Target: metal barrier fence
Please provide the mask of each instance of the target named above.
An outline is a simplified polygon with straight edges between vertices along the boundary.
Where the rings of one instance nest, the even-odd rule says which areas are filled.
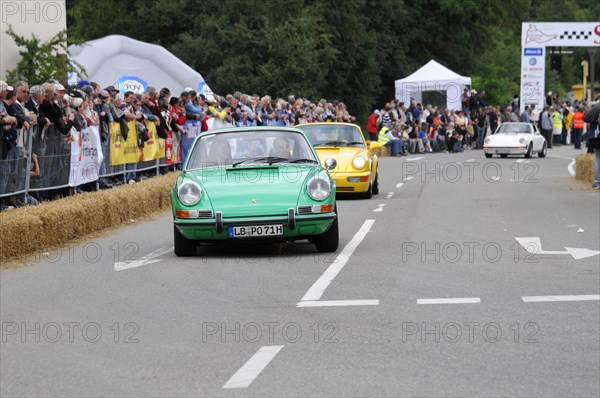
[[[29,130],[19,132],[22,136],[23,146],[0,139],[0,199],[22,194],[25,199],[30,192],[40,192],[76,186],[70,182],[71,164],[71,141],[51,124],[47,129],[39,126],[31,126]],[[178,156],[172,156],[173,162],[167,166],[167,158],[163,156],[155,160],[111,166],[110,153],[110,144],[108,140],[100,144],[103,157],[98,173],[95,169],[93,175],[98,174],[98,178],[94,178],[98,190],[100,178],[121,177],[125,183],[129,173],[147,171],[155,169],[158,176],[161,168],[176,170]],[[173,152],[180,150],[181,137],[180,133],[173,133]],[[39,167],[39,174],[34,176],[35,160],[32,154],[36,156]]]

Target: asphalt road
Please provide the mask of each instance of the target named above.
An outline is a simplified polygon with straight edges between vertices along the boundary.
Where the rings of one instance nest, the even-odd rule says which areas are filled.
[[[317,254],[311,244],[300,242],[282,245],[203,247],[195,258],[176,258],[173,253],[171,214],[123,228],[105,237],[39,255],[28,267],[0,272],[0,396],[7,396],[474,396],[598,396],[600,392],[600,195],[569,175],[569,166],[577,153],[571,148],[554,148],[545,159],[485,159],[481,151],[381,159],[380,194],[369,200],[339,198],[340,251],[330,255]]]

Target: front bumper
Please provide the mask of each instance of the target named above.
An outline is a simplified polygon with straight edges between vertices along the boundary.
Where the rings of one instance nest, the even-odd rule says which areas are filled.
[[[484,146],[484,152],[487,154],[495,154],[499,155],[503,154],[510,155],[523,155],[527,153],[527,148],[526,146],[512,147],[488,147]]]
[[[300,215],[296,214],[286,216],[266,217],[228,218],[222,218],[218,217],[210,219],[185,219],[175,218],[174,223],[183,236],[188,239],[199,240],[232,240],[239,241],[253,239],[280,241],[299,239],[303,239],[310,236],[322,234],[329,229],[337,215],[334,211],[330,213]],[[283,235],[247,238],[230,238],[228,232],[229,226],[273,225],[271,224],[283,224]]]
[[[368,191],[371,177],[371,173],[370,172],[356,173],[342,173],[334,172],[330,173],[331,177],[335,182],[336,186],[336,192],[339,193],[363,193]]]

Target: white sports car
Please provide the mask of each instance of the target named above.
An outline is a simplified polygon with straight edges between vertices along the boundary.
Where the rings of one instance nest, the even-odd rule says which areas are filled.
[[[540,158],[545,157],[547,152],[547,144],[545,139],[533,124],[527,123],[517,123],[513,122],[501,124],[492,135],[485,138],[483,147],[486,158],[490,158],[495,154],[499,155],[504,158],[510,155],[525,155],[526,158],[530,158],[533,153],[537,153]]]

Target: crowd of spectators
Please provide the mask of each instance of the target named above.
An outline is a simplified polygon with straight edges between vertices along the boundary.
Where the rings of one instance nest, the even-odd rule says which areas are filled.
[[[103,88],[95,82],[80,81],[77,85],[65,88],[58,80],[50,80],[43,84],[29,87],[28,82],[20,81],[12,85],[0,80],[0,128],[2,136],[0,195],[17,191],[22,179],[9,178],[20,161],[28,157],[26,146],[29,134],[44,134],[50,125],[67,140],[72,140],[72,130],[80,131],[88,126],[98,126],[103,154],[109,152],[110,124],[116,122],[120,124],[123,138],[135,133],[140,149],[148,138],[144,122],[155,123],[158,136],[166,139],[170,131],[172,138],[180,142],[185,135],[189,134],[187,121],[194,120],[201,124],[201,131],[230,126],[293,126],[299,124],[317,122],[356,122],[356,118],[349,113],[344,103],[322,99],[314,102],[291,95],[286,99],[238,92],[221,96],[213,93],[205,95],[189,88],[175,96],[168,88],[159,89],[150,86],[141,94],[129,91],[123,92],[113,86]],[[443,109],[430,105],[424,106],[412,99],[409,104],[392,100],[380,110],[374,110],[366,125],[366,138],[390,147],[393,156],[401,156],[413,153],[449,152],[453,153],[483,148],[485,136],[492,133],[501,124],[507,122],[526,122],[535,123],[548,142],[548,147],[570,144],[581,150],[587,124],[581,120],[591,105],[584,102],[560,101],[558,96],[549,94],[543,109],[535,110],[526,105],[524,113],[520,113],[519,99],[516,94],[508,106],[501,108],[486,104],[485,91],[464,90],[460,110]],[[125,177],[110,175],[108,156],[99,169],[100,179],[90,189],[105,189],[121,183],[133,183],[146,177],[137,171],[135,163],[126,165]],[[4,207],[36,203],[48,196],[26,193],[2,198]],[[28,172],[32,177],[40,174],[39,159],[31,155]],[[130,121],[136,121],[136,131],[130,132],[128,126]],[[68,194],[74,194],[87,187],[70,188]],[[586,146],[591,153],[593,149],[588,143]]]
[[[129,91],[121,91],[113,85],[103,88],[95,82],[80,81],[76,86],[65,87],[58,80],[50,80],[43,84],[29,87],[28,82],[20,81],[12,85],[0,80],[0,128],[2,132],[2,144],[0,195],[17,191],[22,178],[13,178],[17,164],[28,157],[26,146],[29,134],[44,134],[48,131],[56,131],[64,136],[65,141],[73,140],[72,131],[79,131],[91,125],[98,126],[103,154],[109,153],[110,124],[116,122],[120,124],[123,138],[136,133],[139,148],[148,139],[145,122],[155,123],[158,136],[165,139],[172,131],[172,139],[180,142],[189,133],[186,122],[190,120],[199,121],[202,131],[229,126],[292,126],[303,123],[335,121],[355,122],[356,118],[350,115],[343,102],[325,100],[313,101],[291,95],[286,99],[238,92],[221,96],[213,93],[205,95],[189,88],[176,95],[167,88],[160,89],[150,86],[142,94]],[[85,190],[106,189],[120,183],[134,183],[147,176],[137,172],[137,163],[127,164],[124,176],[109,175],[108,156],[102,164],[99,171],[100,179],[95,183],[71,188],[66,194],[71,195]],[[16,207],[27,204],[35,204],[49,196],[35,193],[3,197],[3,206]],[[40,173],[36,158],[31,157],[31,173]],[[129,131],[128,124],[136,120],[136,131]],[[54,125],[57,129],[47,130],[49,125]]]
[[[593,148],[588,143],[593,134],[586,134],[586,125],[583,121],[583,116],[593,105],[585,102],[573,101],[560,101],[559,96],[548,96],[545,108],[537,111],[532,107],[525,105],[524,112],[520,112],[519,98],[516,94],[509,105],[503,108],[485,104],[485,91],[478,93],[474,90],[465,89],[462,99],[461,110],[443,109],[430,105],[424,106],[412,99],[409,104],[395,100],[387,102],[383,109],[375,109],[368,119],[366,130],[370,139],[390,148],[393,156],[402,156],[411,153],[447,152],[454,153],[477,149],[482,149],[486,135],[492,134],[500,124],[508,122],[521,122],[534,123],[547,140],[549,149],[554,145],[573,145],[575,149],[582,149],[582,142],[586,142],[587,152],[593,152]]]

